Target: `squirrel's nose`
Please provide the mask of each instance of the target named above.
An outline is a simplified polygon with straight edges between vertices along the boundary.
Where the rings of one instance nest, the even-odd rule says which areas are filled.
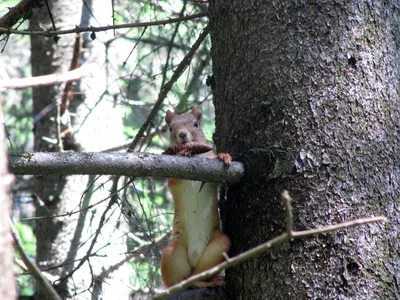
[[[185,138],[187,136],[187,132],[186,131],[183,131],[179,132],[179,137],[181,138]]]

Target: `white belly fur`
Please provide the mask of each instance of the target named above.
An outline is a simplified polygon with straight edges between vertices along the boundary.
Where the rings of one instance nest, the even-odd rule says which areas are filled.
[[[209,218],[211,217],[213,207],[212,206],[213,196],[217,188],[212,184],[206,182],[199,193],[202,182],[196,181],[189,181],[185,180],[182,185],[182,191],[184,196],[184,215],[183,215],[185,227],[191,233],[187,236],[188,248],[188,254],[190,263],[193,269],[197,264],[201,256],[201,255],[208,243],[211,235],[212,225]]]

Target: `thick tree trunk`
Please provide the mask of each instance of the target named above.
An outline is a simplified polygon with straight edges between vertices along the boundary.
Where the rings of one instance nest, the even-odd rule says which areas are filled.
[[[399,297],[398,281],[400,276],[399,253],[400,244],[399,231],[400,137],[398,125],[400,113],[399,87],[400,69],[399,9],[397,1],[351,2],[324,2],[323,4],[293,1],[233,1],[210,1],[210,11],[213,65],[215,80],[214,92],[216,112],[216,129],[215,140],[219,151],[228,152],[244,158],[248,164],[249,180],[229,190],[227,203],[222,207],[225,229],[232,240],[232,256],[280,234],[285,226],[283,207],[279,195],[282,190],[288,189],[293,199],[295,230],[307,229],[372,215],[386,215],[389,219],[387,224],[376,224],[292,242],[227,271],[227,288],[230,299],[333,299],[342,298],[365,299],[394,299]]]

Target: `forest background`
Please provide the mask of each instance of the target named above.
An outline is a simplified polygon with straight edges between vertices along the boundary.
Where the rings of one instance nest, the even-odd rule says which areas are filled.
[[[84,71],[83,93],[75,84],[72,89],[71,105],[61,115],[61,140],[71,135],[70,128],[74,127],[75,143],[85,151],[126,151],[151,111],[163,85],[169,80],[175,69],[190,49],[207,23],[207,19],[200,16],[191,21],[169,22],[168,18],[179,18],[204,12],[206,8],[206,3],[182,1],[118,1],[111,7],[112,1],[79,2],[52,3],[53,18],[58,29],[88,26],[105,26],[114,24],[131,24],[151,21],[166,20],[165,24],[96,32],[86,32],[81,35],[78,67],[83,64],[91,66]],[[127,261],[126,266],[116,268],[120,288],[114,288],[109,292],[114,296],[116,290],[122,294],[152,294],[162,286],[160,278],[160,252],[166,241],[165,235],[169,231],[173,210],[165,179],[137,179],[126,186],[120,203],[114,210],[112,219],[108,216],[102,231],[103,240],[96,245],[92,255],[96,262],[91,262],[98,272],[104,271],[104,261],[109,260],[108,267]],[[205,83],[207,75],[211,75],[210,41],[207,37],[195,54],[187,69],[177,81],[158,111],[156,117],[146,129],[146,138],[140,140],[135,150],[160,154],[169,144],[169,133],[163,118],[167,109],[180,113],[185,112],[195,104],[201,104],[204,115],[204,130],[207,140],[211,142],[214,129],[214,115],[210,88]],[[35,126],[44,118],[54,125],[55,107],[60,99],[37,99],[38,112],[34,112],[32,89],[2,89],[3,100],[4,122],[7,132],[9,153],[24,153],[36,151],[34,134]],[[37,251],[37,219],[31,219],[40,215],[35,208],[43,200],[35,191],[37,182],[33,176],[26,175],[17,177],[12,189],[14,226],[18,232],[27,254],[34,259]],[[31,43],[29,35],[2,36],[0,61],[1,69],[0,80],[28,78],[41,72],[31,69]],[[95,194],[89,203],[99,202],[108,196],[109,176],[98,177],[76,176],[80,184],[74,182],[68,193],[72,203],[59,209],[61,213],[81,210],[84,205],[82,198],[89,184]],[[65,53],[58,52],[56,60],[49,74],[69,71],[74,49],[75,34],[59,36],[58,48],[64,48]],[[87,249],[83,249],[82,244],[89,244],[103,208],[98,205],[91,209],[92,218],[87,226],[94,230],[82,229],[82,237],[76,246],[80,253],[75,256],[84,255]],[[34,279],[22,269],[17,270],[19,293],[23,296],[32,296],[35,291]],[[74,291],[79,297],[92,282],[87,268],[77,280],[78,272],[74,275]],[[52,139],[51,134],[41,134],[40,139],[46,143],[40,150],[53,152],[59,141]],[[75,103],[82,93],[87,111],[70,123],[77,113]],[[73,231],[69,228],[58,238],[56,248],[68,255],[67,250],[60,246],[60,239],[73,239]],[[49,236],[55,223],[74,218],[68,216],[56,218],[46,225],[43,235]],[[0,15],[7,13],[19,1],[9,1],[1,4]],[[26,20],[13,27],[20,29],[27,28],[30,23]],[[62,94],[65,84],[56,84],[55,93]],[[39,17],[34,30],[41,30],[44,20]],[[47,266],[45,274],[57,273],[52,266]],[[68,259],[63,257],[56,264],[68,264]],[[51,38],[37,37],[46,40],[51,44],[56,42]],[[57,14],[60,7],[66,8],[61,16]],[[49,13],[43,7],[41,17]],[[54,185],[61,180],[57,175]],[[44,61],[37,57],[38,64]],[[39,51],[38,56],[47,54]]]
[[[180,114],[200,103],[204,114],[204,129],[207,140],[215,143],[219,151],[227,151],[246,165],[247,176],[241,183],[222,192],[221,217],[233,244],[231,256],[237,255],[287,232],[282,242],[295,237],[291,227],[301,231],[370,216],[387,216],[389,220],[350,230],[287,243],[227,271],[227,289],[230,299],[273,297],[277,299],[355,297],[362,300],[377,297],[399,298],[399,143],[399,8],[396,1],[382,2],[357,1],[338,3],[272,2],[232,1],[229,5],[216,1],[75,1],[57,0],[24,12],[25,22],[12,22],[13,30],[3,29],[1,38],[0,75],[7,144],[14,173],[23,174],[15,162],[34,162],[44,152],[85,152],[136,151],[159,154],[168,146],[168,134],[163,118],[168,108]],[[101,176],[91,175],[44,175],[37,171],[36,175],[17,175],[11,191],[13,202],[13,226],[28,256],[36,262],[49,282],[53,283],[62,298],[123,299],[153,296],[162,289],[159,267],[161,250],[167,241],[173,210],[170,198],[163,179]],[[33,277],[17,254],[18,294],[43,300],[49,291]],[[281,192],[287,188],[292,195],[294,221],[281,204]],[[5,16],[18,0],[0,4],[0,15]],[[67,164],[67,155],[52,166]],[[49,74],[58,74],[52,77],[35,77]],[[26,0],[19,3],[40,3]]]

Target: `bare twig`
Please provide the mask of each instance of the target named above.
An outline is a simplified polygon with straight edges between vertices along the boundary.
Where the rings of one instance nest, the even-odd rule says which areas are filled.
[[[112,26],[90,27],[84,27],[80,28],[78,27],[71,29],[52,31],[53,30],[43,31],[17,30],[1,27],[0,28],[0,33],[14,34],[23,35],[33,35],[51,37],[55,37],[58,35],[62,35],[74,33],[91,32],[98,32],[117,29],[145,27],[162,25],[191,20],[207,16],[209,14],[206,12],[202,12],[200,13],[183,17],[174,18],[166,20],[154,21],[148,22],[144,22],[129,24],[121,24]]]
[[[206,26],[203,31],[195,42],[190,50],[185,56],[176,69],[170,80],[164,85],[160,92],[157,100],[152,109],[145,122],[139,130],[131,144],[127,152],[133,152],[137,144],[142,137],[145,131],[151,122],[157,114],[160,108],[163,101],[172,87],[172,86],[185,70],[190,63],[195,53],[208,34],[210,29]]]
[[[33,277],[37,280],[47,292],[49,296],[53,299],[61,300],[61,298],[50,283],[43,275],[37,265],[29,259],[24,250],[17,237],[16,231],[11,221],[11,219],[9,222],[12,229],[12,233],[15,244],[15,247],[17,251],[20,255],[22,260],[27,268],[30,272]]]
[[[178,22],[175,27],[174,31],[171,36],[168,46],[167,52],[166,59],[163,70],[162,74],[161,87],[161,89],[164,85],[167,78],[167,72],[170,58],[173,47],[174,41],[179,29],[181,22]],[[184,1],[182,9],[179,15],[182,16],[183,16],[184,13],[186,8],[187,2],[188,1]]]
[[[309,236],[315,235],[348,228],[375,222],[387,221],[387,218],[382,216],[359,219],[334,225],[309,230],[299,231],[294,231],[290,230],[292,223],[292,209],[290,203],[291,199],[287,191],[282,192],[282,198],[285,202],[287,225],[289,227],[286,232],[277,237],[238,255],[232,258],[229,258],[224,262],[208,270],[191,277],[171,287],[164,292],[158,295],[153,299],[163,299],[172,294],[190,287],[194,283],[209,278],[218,274],[223,270],[248,260],[269,250],[271,247],[279,245],[289,240]]]
[[[28,220],[35,220],[51,218],[65,217],[70,216],[76,214],[85,212],[102,203],[110,199],[116,194],[117,194],[121,191],[126,188],[126,186],[133,182],[133,180],[128,180],[128,182],[114,193],[112,193],[107,197],[97,202],[90,205],[89,205],[85,208],[70,212],[67,212],[62,214],[47,216],[40,216],[22,219],[25,221]]]
[[[136,48],[138,44],[141,40],[143,36],[147,29],[147,27],[144,27],[140,36],[137,40],[133,47],[128,55],[128,56],[124,62],[123,61],[122,67],[126,67],[125,66],[127,62],[127,61],[132,54],[133,52]],[[113,19],[114,21],[114,16]]]
[[[53,27],[53,31],[57,30],[56,29],[56,26],[54,20],[51,10],[50,6],[49,5],[48,0],[43,0],[45,1],[47,12],[48,10],[49,17],[51,21]]]
[[[383,216],[376,216],[378,217],[373,217],[357,219],[352,221],[345,222],[337,224],[314,229],[299,231],[294,231],[292,235],[293,239],[297,238],[309,236],[324,233],[326,233],[342,229],[359,226],[364,225],[369,223],[380,222],[386,222],[387,218]]]
[[[113,26],[115,26],[115,20],[116,22],[115,13],[114,0],[111,1],[112,9],[112,14]],[[114,34],[114,38],[116,36],[116,32],[114,28],[113,36]]]
[[[6,80],[0,80],[0,88],[12,88],[19,89],[33,87],[37,86],[50,85],[59,83],[67,81],[77,80],[85,76],[90,72],[90,67],[84,66],[77,69],[63,73],[40,76],[31,77],[27,78],[17,78]]]

